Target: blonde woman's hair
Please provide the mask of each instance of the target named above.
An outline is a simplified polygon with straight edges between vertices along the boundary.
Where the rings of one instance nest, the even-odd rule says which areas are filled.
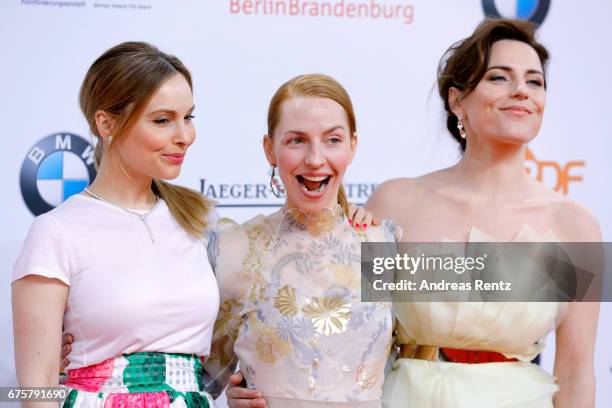
[[[95,150],[95,164],[97,169],[101,161],[104,151],[103,143],[99,142],[100,135],[96,124],[95,113],[103,110],[115,118],[117,126],[114,130],[113,139],[109,147],[126,136],[139,118],[151,98],[164,82],[176,74],[182,75],[192,89],[192,81],[190,73],[181,61],[174,56],[163,53],[153,46],[143,42],[125,42],[109,49],[96,60],[89,69],[80,88],[79,99],[81,109],[90,126],[90,131],[98,140]],[[208,215],[213,203],[194,190],[179,186],[160,180],[153,180],[152,191],[167,203],[170,211],[177,222],[187,233],[195,237],[201,237],[208,225]]]
[[[271,138],[280,120],[281,114],[281,106],[284,101],[296,97],[311,96],[331,99],[341,105],[346,114],[349,126],[349,130],[352,138],[356,138],[356,121],[353,106],[350,98],[346,90],[335,80],[328,76],[320,74],[309,74],[298,76],[284,83],[276,92],[271,100],[268,111],[268,134]],[[343,185],[341,183],[338,195],[338,202],[348,217],[348,202]]]

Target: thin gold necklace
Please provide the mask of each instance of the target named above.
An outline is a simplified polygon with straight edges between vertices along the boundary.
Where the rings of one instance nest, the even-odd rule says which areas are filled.
[[[152,243],[155,245],[155,242],[153,234],[149,224],[147,218],[157,207],[160,201],[159,197],[155,194],[156,200],[154,206],[150,209],[143,213],[130,209],[126,208],[119,204],[112,201],[106,199],[92,192],[88,187],[83,190],[88,194],[94,198],[98,200],[112,205],[120,209],[133,216],[135,216],[141,220],[145,226]]]

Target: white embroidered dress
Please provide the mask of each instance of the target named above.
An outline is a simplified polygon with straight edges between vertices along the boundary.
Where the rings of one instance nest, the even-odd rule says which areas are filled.
[[[233,226],[221,232],[216,247],[212,252],[216,261],[215,269],[221,296],[221,307],[215,330],[211,355],[205,369],[223,383],[237,357],[249,387],[258,389],[264,395],[268,408],[336,407],[380,407],[384,370],[392,339],[392,317],[389,303],[361,303],[360,286],[360,243],[366,241],[393,241],[392,226],[367,228],[367,232],[358,232],[349,225],[341,209],[337,208],[308,216],[298,210],[281,210],[269,216],[258,216],[240,226]]]

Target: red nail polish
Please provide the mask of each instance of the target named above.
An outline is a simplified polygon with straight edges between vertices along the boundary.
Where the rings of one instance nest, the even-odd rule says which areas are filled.
[[[362,224],[362,228],[365,229],[367,228],[367,224]]]
[[[348,221],[351,226],[352,224],[352,219],[349,219]]]

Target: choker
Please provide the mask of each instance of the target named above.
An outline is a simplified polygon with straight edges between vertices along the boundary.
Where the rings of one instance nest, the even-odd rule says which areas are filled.
[[[289,226],[302,231],[307,231],[312,235],[317,236],[331,231],[337,223],[344,223],[346,219],[343,208],[338,204],[333,208],[326,207],[322,210],[317,212],[310,212],[297,208],[284,208],[282,212],[284,216],[284,221],[288,223]]]

